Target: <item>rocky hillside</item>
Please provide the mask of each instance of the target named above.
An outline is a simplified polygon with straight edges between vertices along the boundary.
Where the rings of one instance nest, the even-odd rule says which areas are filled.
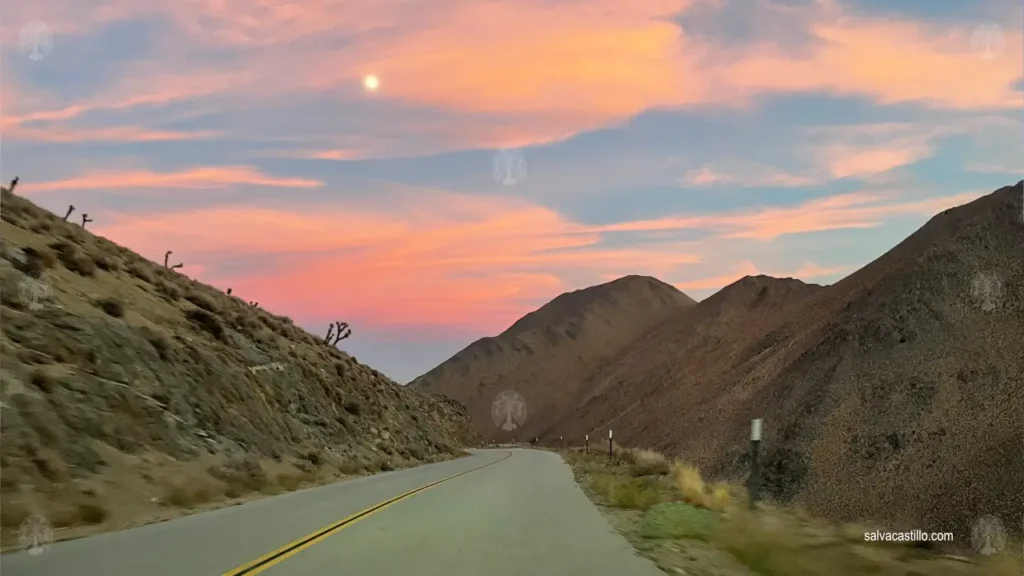
[[[617,355],[625,346],[676,312],[694,306],[694,301],[673,287],[650,277],[628,276],[611,282],[561,295],[534,312],[525,316],[497,337],[478,340],[409,385],[414,389],[445,394],[467,405],[475,428],[488,440],[529,439],[547,429],[568,407],[578,392],[578,385],[601,364]],[[518,391],[527,405],[526,420],[514,430],[500,429],[492,419],[491,406],[496,397],[505,390]]]
[[[694,462],[714,476],[741,478],[747,469],[747,436],[751,417],[765,418],[766,491],[772,498],[803,503],[814,513],[842,520],[870,520],[926,530],[949,530],[969,541],[972,522],[984,514],[996,514],[1012,529],[1024,514],[1024,265],[1021,182],[940,214],[890,252],[833,286],[819,287],[764,277],[743,279],[636,340],[616,359],[591,375],[562,419],[544,433],[549,443],[561,435],[577,440],[590,430],[604,435],[609,425],[623,444],[653,447]]]
[[[303,484],[449,458],[461,452],[459,446],[478,441],[471,434],[465,409],[455,401],[429,396],[401,386],[281,317],[157,264],[42,209],[4,189],[0,205],[2,238],[0,247],[1,403],[0,490],[3,527],[8,538],[28,514],[40,513],[69,535],[89,524],[98,530],[118,527],[225,500],[295,488]]]

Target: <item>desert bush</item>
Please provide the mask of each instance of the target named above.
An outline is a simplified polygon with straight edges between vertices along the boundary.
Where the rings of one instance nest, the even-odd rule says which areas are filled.
[[[136,278],[152,284],[154,280],[153,276],[145,266],[138,262],[131,263],[128,268],[128,273]]]
[[[191,292],[184,297],[187,300],[201,309],[205,310],[212,313],[217,313],[220,311],[219,307],[213,299],[207,295],[199,292]]]
[[[77,509],[77,513],[79,521],[84,524],[91,525],[99,524],[105,521],[109,517],[109,512],[106,508],[94,503],[83,503],[78,505]]]
[[[43,369],[37,369],[32,371],[29,379],[31,384],[43,392],[50,392],[54,389],[56,385],[52,377]]]
[[[362,473],[366,465],[359,461],[346,461],[341,463],[337,467],[339,472],[345,475],[356,475]]]
[[[110,272],[115,272],[119,270],[118,261],[110,255],[103,252],[98,252],[93,254],[92,259],[98,268]]]
[[[185,314],[188,319],[213,336],[216,340],[225,341],[227,334],[223,324],[219,317],[203,309],[194,309],[186,312]]]
[[[343,406],[344,410],[350,414],[355,415],[359,415],[361,412],[361,406],[359,402],[354,400],[349,400],[344,402]]]
[[[171,342],[167,335],[155,329],[146,326],[139,329],[143,336],[157,352],[161,359],[165,361],[169,359],[172,347]]]
[[[175,301],[181,297],[181,291],[179,287],[172,282],[161,280],[154,284],[158,292],[171,302]]]
[[[743,491],[721,482],[710,485],[706,484],[698,468],[677,462],[672,465],[672,476],[673,482],[683,501],[694,506],[718,512],[723,512],[733,507],[740,499],[737,494]]]
[[[246,458],[232,461],[222,466],[211,467],[208,472],[215,478],[225,483],[228,487],[226,493],[231,497],[237,497],[242,494],[264,490],[268,482],[266,473],[258,461]]]
[[[110,316],[116,318],[122,318],[124,314],[124,305],[117,297],[106,297],[96,302],[97,306]]]
[[[660,453],[648,450],[637,450],[633,451],[633,462],[630,467],[630,474],[635,477],[650,476],[664,476],[670,473],[670,465],[667,459]]]
[[[30,247],[27,247],[22,250],[25,257],[25,263],[16,267],[25,274],[34,278],[39,278],[46,269],[53,268],[58,262],[57,255],[51,250],[47,248],[38,249]]]
[[[40,234],[44,234],[51,231],[52,225],[49,221],[44,218],[33,220],[29,226],[29,230],[35,233]]]
[[[97,266],[94,260],[90,257],[84,254],[72,243],[65,241],[58,241],[48,246],[56,252],[59,260],[65,268],[82,276],[91,277],[96,273]]]

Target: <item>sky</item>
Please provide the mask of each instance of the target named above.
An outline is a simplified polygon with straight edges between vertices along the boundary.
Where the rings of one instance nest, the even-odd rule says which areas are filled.
[[[349,321],[354,333],[341,347],[399,382],[408,382],[480,337],[498,334],[521,316],[560,294],[629,274],[653,275],[700,300],[745,275],[766,274],[828,285],[883,254],[936,213],[1020,180],[1024,169],[1024,50],[1022,5],[1016,0],[415,0],[176,0],[40,0],[4,3],[0,11],[0,178],[20,177],[18,192],[61,215],[69,203],[91,216],[93,231],[160,263],[167,249],[186,265],[180,272],[238,295],[322,335],[332,320]]]

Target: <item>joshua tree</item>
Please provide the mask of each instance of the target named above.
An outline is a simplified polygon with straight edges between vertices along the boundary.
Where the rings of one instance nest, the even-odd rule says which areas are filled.
[[[16,176],[10,183],[9,188],[9,192],[13,193],[19,181],[19,177]]]
[[[64,221],[67,221],[69,217],[75,209],[74,205],[69,205],[68,209],[64,217],[63,216]]]
[[[88,217],[88,214],[84,213],[82,215],[82,225],[83,229],[85,228],[87,223],[93,221],[92,219]]]
[[[172,253],[172,251],[166,251],[165,254],[164,264],[165,268],[168,268],[172,270],[183,267],[183,263],[179,263],[174,265],[169,265],[169,257]]]
[[[348,323],[338,321],[330,325],[326,336],[324,340],[324,344],[333,347],[337,345],[342,340],[351,336],[351,330]]]

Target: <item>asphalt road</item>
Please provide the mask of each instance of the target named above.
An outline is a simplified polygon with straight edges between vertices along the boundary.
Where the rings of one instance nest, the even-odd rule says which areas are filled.
[[[612,529],[575,483],[570,468],[555,454],[538,450],[475,450],[470,457],[313,488],[126,531],[52,544],[36,556],[21,552],[0,557],[0,573],[4,576],[225,576],[312,576],[344,574],[358,576],[556,576],[659,576],[663,573],[647,560],[635,555],[628,543]],[[365,511],[432,483],[436,484],[361,515]]]

